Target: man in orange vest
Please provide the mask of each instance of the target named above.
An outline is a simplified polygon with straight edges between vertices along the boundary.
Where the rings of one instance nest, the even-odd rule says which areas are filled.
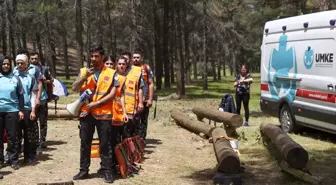
[[[115,97],[116,89],[119,86],[118,79],[114,70],[104,66],[103,60],[104,56],[104,49],[100,45],[94,46],[90,49],[91,61],[91,68],[82,68],[79,75],[76,80],[72,85],[73,91],[80,91],[80,94],[89,88],[93,92],[93,96],[90,99],[90,104],[81,106],[80,117],[80,136],[81,140],[80,153],[80,172],[72,178],[76,180],[88,178],[88,174],[90,163],[91,145],[96,126],[98,132],[99,142],[99,147],[101,162],[100,172],[103,176],[105,183],[113,183],[112,164],[113,157],[111,147],[111,137],[117,139],[117,131],[113,130],[111,124],[113,108],[113,104],[111,100]]]
[[[153,73],[151,69],[148,64],[143,64],[142,55],[142,53],[140,49],[138,49],[134,51],[132,59],[134,67],[135,66],[137,66],[141,68],[142,75],[146,84],[147,84],[148,89],[145,91],[147,92],[144,96],[144,109],[140,114],[140,130],[138,131],[140,138],[141,138],[144,145],[146,144],[146,139],[148,123],[149,108],[152,106],[153,97],[154,89],[153,81],[154,77]]]
[[[131,59],[131,53],[126,51],[120,54],[127,59],[126,65],[126,70],[124,74],[127,78],[123,87],[123,91],[125,95],[125,104],[126,112],[128,116],[129,120],[124,126],[123,135],[123,139],[131,137],[138,135],[138,130],[140,130],[140,117],[139,113],[144,110],[143,100],[143,96],[146,85],[141,72],[141,67],[135,66],[130,63]]]

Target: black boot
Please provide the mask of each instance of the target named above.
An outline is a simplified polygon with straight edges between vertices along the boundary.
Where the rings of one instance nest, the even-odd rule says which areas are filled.
[[[113,175],[110,173],[105,173],[103,178],[105,183],[113,183],[114,182]]]
[[[88,172],[86,171],[81,171],[73,177],[73,180],[77,180],[86,179],[88,178]]]

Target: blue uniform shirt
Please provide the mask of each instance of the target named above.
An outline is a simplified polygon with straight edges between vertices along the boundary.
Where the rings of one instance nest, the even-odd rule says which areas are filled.
[[[17,76],[20,78],[22,85],[22,86],[24,93],[24,109],[26,110],[30,110],[32,109],[31,100],[32,91],[38,90],[37,84],[34,76],[30,75],[28,72],[19,72],[18,70],[14,70],[13,74]]]
[[[19,78],[17,77],[12,73],[10,74],[5,76],[1,74],[0,75],[0,112],[18,112],[19,110],[19,102],[18,97],[23,94],[23,90],[21,82]]]

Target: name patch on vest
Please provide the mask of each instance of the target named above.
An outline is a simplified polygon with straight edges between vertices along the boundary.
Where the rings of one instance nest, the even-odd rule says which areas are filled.
[[[104,81],[109,81],[109,77],[107,76],[105,76],[104,79]]]
[[[131,80],[129,80],[129,84],[133,84],[135,83]]]

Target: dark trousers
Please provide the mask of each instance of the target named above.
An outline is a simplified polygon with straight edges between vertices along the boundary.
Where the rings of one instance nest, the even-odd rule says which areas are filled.
[[[17,149],[18,149],[19,140],[17,135],[19,128],[18,112],[1,112],[0,115],[0,163],[4,163],[4,144],[3,142],[4,130],[6,130],[8,139],[7,147],[7,151],[9,158],[9,162],[12,164],[18,163],[18,158],[19,160],[18,154],[19,154]]]
[[[41,105],[37,108],[36,113],[37,118],[39,121],[39,131],[37,131],[39,134],[39,144],[41,144],[45,142],[46,141],[47,131],[47,127],[48,109],[48,104],[46,100],[42,100],[41,103]]]
[[[24,159],[27,160],[33,157],[36,154],[33,154],[33,145],[37,145],[36,144],[34,136],[34,121],[30,119],[31,110],[25,110],[24,113],[24,119],[19,122],[19,128],[18,135],[19,141],[24,140]],[[20,151],[21,149],[21,142],[19,142],[18,149],[16,150]],[[23,132],[23,136],[22,134]]]
[[[149,107],[147,107],[147,102],[144,102],[144,108],[142,112],[140,112],[140,129],[138,133],[141,139],[145,140],[147,135],[148,121],[149,111]]]
[[[134,117],[133,119],[129,119],[128,122],[125,123],[123,129],[122,134],[122,138],[123,140],[127,138],[133,137],[139,134],[140,128],[140,118],[138,117]]]
[[[80,170],[88,172],[91,160],[91,146],[96,126],[98,132],[99,146],[101,162],[101,172],[106,173],[112,173],[111,169],[112,159],[111,137],[112,129],[111,120],[98,120],[94,118],[90,113],[87,117],[80,118],[80,136],[81,140],[80,153]]]
[[[111,133],[111,142],[110,142],[112,149],[112,162],[114,166],[115,166],[117,163],[118,165],[117,160],[115,153],[115,147],[121,142],[121,138],[123,129],[123,126],[112,126]]]
[[[240,115],[241,108],[241,104],[242,102],[244,107],[245,113],[245,121],[248,122],[249,116],[249,104],[250,94],[248,93],[242,93],[240,94],[236,93],[236,102],[237,110],[237,114]]]

